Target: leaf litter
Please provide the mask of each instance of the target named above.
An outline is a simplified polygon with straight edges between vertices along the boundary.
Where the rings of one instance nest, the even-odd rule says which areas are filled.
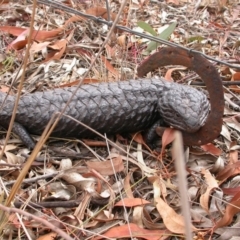
[[[190,228],[195,239],[228,239],[238,236],[239,220],[236,216],[239,211],[239,136],[240,132],[239,121],[239,85],[228,85],[225,89],[225,111],[221,136],[212,143],[199,147],[185,148],[185,153],[187,176],[187,186],[192,226],[186,226],[182,214],[178,187],[181,182],[177,176],[170,145],[174,138],[174,133],[171,129],[164,132],[162,149],[158,152],[153,152],[145,146],[140,135],[129,138],[117,136],[114,147],[107,148],[108,143],[102,139],[81,142],[80,140],[50,138],[38,156],[42,161],[35,161],[14,200],[15,207],[8,216],[8,231],[2,231],[3,238],[22,236],[34,239],[51,239],[57,236],[50,225],[43,225],[45,219],[55,227],[69,234],[72,239],[130,239],[179,239],[186,233],[186,229]],[[197,50],[222,61],[239,64],[239,48],[240,6],[237,1],[203,1],[191,2],[182,0],[160,1],[135,1],[125,7],[120,24],[145,32],[138,26],[143,26],[148,33],[161,36],[161,32],[169,26],[174,26],[168,39],[189,48]],[[98,51],[108,31],[108,27],[77,16],[70,15],[61,10],[38,5],[35,20],[35,30],[32,36],[33,42],[30,51],[30,60],[26,73],[23,92],[43,91],[51,88],[76,85],[89,67],[93,58]],[[1,20],[0,29],[0,45],[1,49],[0,70],[1,91],[6,91],[14,81],[10,94],[15,94],[19,83],[20,69],[29,35],[29,23],[32,13],[32,5],[19,1],[12,3],[5,0],[0,3]],[[122,32],[116,32],[111,37],[100,57],[88,74],[85,83],[124,80],[135,77],[135,68],[146,56],[146,46],[151,54],[158,48],[151,41]],[[0,169],[1,177],[1,202],[4,207],[4,194],[8,194],[14,181],[24,166],[24,161],[29,153],[20,143],[16,136],[12,136],[5,149]],[[185,69],[172,67],[158,70],[153,74],[164,76],[169,80],[184,81],[189,84],[196,81],[198,77]],[[75,8],[83,12],[108,19],[106,8],[102,3],[84,1],[75,3]],[[223,65],[216,65],[223,80],[233,82],[239,81],[240,71]],[[120,2],[110,2],[112,21],[116,18]],[[20,206],[24,207],[21,221],[16,217]],[[28,218],[24,213],[35,215],[35,219]],[[1,149],[4,142],[5,132],[2,132]],[[62,149],[56,153],[51,147]],[[71,7],[73,2],[63,1]]]

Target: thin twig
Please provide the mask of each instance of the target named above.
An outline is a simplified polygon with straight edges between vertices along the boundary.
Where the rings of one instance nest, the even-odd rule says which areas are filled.
[[[60,172],[56,172],[54,173],[46,174],[44,175],[31,178],[24,179],[22,182],[23,183],[35,183],[40,180],[48,178],[52,178],[58,175],[59,173]],[[13,181],[5,182],[4,185],[6,186],[10,186],[16,183],[17,180],[11,180]]]
[[[7,212],[9,214],[14,213],[18,213],[27,217],[31,219],[34,219],[36,222],[41,223],[46,226],[50,229],[58,234],[63,238],[67,240],[74,240],[69,235],[49,222],[50,221],[43,219],[45,218],[38,217],[34,215],[24,211],[20,209],[7,207],[1,204],[0,205],[0,209],[5,212]]]
[[[240,87],[240,81],[222,81],[222,84],[225,86],[232,86],[239,85]],[[205,86],[205,83],[203,82],[193,82],[189,85],[192,85]]]
[[[187,182],[186,177],[187,175],[185,167],[185,160],[183,148],[183,144],[182,135],[180,131],[175,131],[175,139],[173,143],[172,151],[175,164],[177,170],[177,174],[179,179],[179,183],[178,185],[179,189],[180,197],[182,212],[184,218],[186,239],[188,240],[192,240],[193,239],[192,234],[192,230],[191,217],[189,201],[188,196],[187,186]]]

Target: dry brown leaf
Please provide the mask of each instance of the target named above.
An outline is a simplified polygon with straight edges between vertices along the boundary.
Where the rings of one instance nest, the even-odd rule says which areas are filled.
[[[65,52],[67,45],[70,41],[73,35],[73,31],[71,31],[71,32],[66,39],[62,39],[58,41],[57,41],[53,44],[49,45],[49,48],[51,48],[55,50],[56,50],[55,54],[52,56],[48,58],[45,59],[48,61],[53,60],[57,60],[61,59],[61,58]]]
[[[171,3],[176,6],[178,6],[180,4],[179,0],[166,0],[167,3]]]
[[[222,170],[217,174],[216,179],[217,179],[223,182],[227,179],[236,175],[240,173],[240,161],[237,162],[233,164],[229,164]]]
[[[106,147],[107,146],[106,141],[101,141],[91,140],[83,139],[83,141],[87,146],[100,147]]]
[[[174,130],[175,132],[175,130],[171,128],[166,128],[163,134],[162,139],[162,147],[160,156],[163,156],[163,154],[167,145],[171,143],[175,138]]]
[[[211,143],[207,143],[209,144],[202,145],[201,147],[204,151],[214,155],[219,156],[222,154],[222,150],[218,148]]]
[[[228,5],[227,4],[228,0],[219,0],[219,4],[223,7]]]
[[[101,162],[86,162],[87,165],[89,169],[93,169],[103,175],[107,175],[107,176],[115,174],[113,173],[118,173],[124,170],[124,167],[122,159],[120,155],[119,156],[110,160],[105,161]]]
[[[132,135],[132,136],[134,140],[135,141],[140,144],[144,144],[144,142],[143,137],[141,133],[139,133]]]
[[[56,238],[57,237],[57,233],[56,232],[52,232],[47,234],[40,236],[42,237],[37,238],[37,240],[52,240]]]
[[[97,240],[109,238],[119,238],[120,235],[121,237],[122,238],[127,238],[131,237],[144,239],[149,240],[153,240],[166,239],[168,236],[169,232],[166,230],[152,230],[144,229],[139,227],[135,224],[129,223],[131,224],[114,227],[107,231],[106,233],[102,234],[102,235],[106,237],[104,238],[100,236],[98,237],[92,238],[92,240]]]
[[[231,150],[229,153],[228,160],[229,164],[233,164],[238,162],[239,161],[238,158],[238,150]]]
[[[238,192],[232,199],[227,206],[225,212],[224,216],[217,222],[214,228],[214,231],[219,228],[222,227],[229,225],[232,222],[234,215],[240,212],[240,192]]]
[[[150,202],[140,198],[125,198],[121,200],[114,205],[117,206],[123,206],[130,207],[139,206],[147,204],[151,203]]]
[[[231,81],[235,82],[233,81],[239,81],[240,77],[240,72],[234,72],[232,75]],[[240,89],[238,85],[232,85],[228,87],[233,91],[236,92],[238,92],[239,94],[240,90]]]
[[[107,70],[110,71],[117,79],[119,77],[119,73],[112,65],[104,56],[101,56],[101,58]]]
[[[42,42],[43,41],[52,39],[59,36],[59,34],[63,33],[65,29],[59,28],[51,31],[46,31],[38,30],[40,31],[35,30],[34,29],[33,34],[31,37],[31,39]],[[27,30],[29,29],[25,28],[24,28],[12,26],[0,26],[0,30],[7,33],[11,34],[14,36],[18,36],[20,35]]]
[[[165,227],[163,223],[158,223],[160,222],[155,221],[154,215],[152,214],[151,214],[154,209],[155,211],[155,207],[152,203],[152,205],[144,205],[143,208],[143,213],[142,220],[144,224],[144,226],[148,229],[164,229]]]
[[[151,150],[145,142],[141,133],[139,132],[135,134],[132,134],[132,137],[134,141],[142,145],[150,151],[151,151]]]
[[[31,54],[34,54],[40,51],[41,51],[47,47],[52,43],[48,41],[45,42],[37,43],[38,42],[33,42],[30,49]]]
[[[18,36],[15,40],[10,43],[7,48],[8,50],[12,49],[19,50],[25,47],[27,43],[29,34],[29,29],[27,29],[24,31],[19,35]]]
[[[113,214],[107,210],[102,210],[102,212],[101,210],[99,214],[96,215],[98,216],[94,217],[94,219],[98,219],[102,221],[102,222],[105,221],[113,220],[114,218],[114,214]]]
[[[240,187],[236,187],[234,188],[221,188],[224,194],[229,195],[234,195],[240,192]]]
[[[0,2],[0,6],[4,4],[10,3],[9,2],[9,0],[1,0]]]
[[[181,70],[185,70],[187,68],[181,68],[183,67],[179,68],[174,68],[168,69],[164,77],[167,81],[173,82],[172,73],[175,71]]]
[[[110,58],[110,59],[115,57],[116,53],[116,48],[114,47],[112,47],[107,44],[106,43],[105,50],[106,48],[107,57]]]
[[[208,170],[202,169],[202,174],[203,174],[205,178],[206,184],[208,186],[205,192],[205,193],[202,194],[200,198],[200,204],[205,211],[208,212],[209,212],[209,199],[212,192],[215,188],[218,188],[218,184],[216,180],[211,174]]]
[[[239,132],[240,132],[240,123],[238,122],[237,115],[236,117],[232,117],[225,119],[224,120],[225,123],[230,127]]]
[[[0,87],[0,91],[4,93],[8,93],[9,89],[9,87],[3,85]],[[10,90],[10,94],[11,96],[11,92]]]
[[[159,213],[162,217],[164,223],[167,229],[173,233],[184,234],[185,232],[186,226],[185,228],[183,216],[180,215],[175,212],[167,203],[162,200],[164,199],[157,197],[159,198],[155,198],[156,206],[157,209]],[[197,231],[197,229],[193,226],[191,226],[192,231]]]
[[[79,55],[85,57],[87,59],[91,60],[92,58],[92,53],[86,49],[85,49],[81,47],[76,47],[75,50]]]
[[[108,20],[108,15],[107,10],[106,8],[98,7],[92,7],[94,8],[90,8],[86,10],[86,13],[90,15],[96,16],[97,17],[101,17],[105,19],[106,20]],[[109,20],[114,21],[116,17],[116,14],[115,13],[111,13],[110,11],[110,17],[111,19]]]
[[[143,212],[143,206],[135,206],[133,210],[133,212],[132,223],[136,224],[138,227],[143,228],[144,228],[144,225],[142,220],[144,219],[142,218]]]
[[[128,172],[126,177],[124,179],[124,189],[126,194],[128,198],[134,198],[130,183],[130,173]]]
[[[126,156],[122,156],[122,159],[125,161],[130,162],[140,168],[146,176],[151,176],[153,175],[158,171],[147,166],[145,165],[147,164],[143,164],[133,159],[128,156],[124,157]],[[114,153],[109,156],[112,157],[112,158],[118,156],[118,154],[114,154]]]
[[[10,152],[6,151],[5,150],[5,154],[7,159],[7,163],[12,164],[20,164],[24,163],[25,159],[23,157],[19,156],[16,155]]]
[[[125,49],[127,45],[128,40],[127,42],[128,39],[126,34],[122,34],[124,35],[119,36],[117,39],[118,46],[119,45],[123,48],[121,49]]]
[[[65,28],[69,25],[68,24],[80,21],[82,21],[87,20],[85,18],[80,16],[75,15],[71,17],[65,22],[64,26]]]
[[[166,197],[168,193],[167,192],[167,187],[165,181],[164,182],[161,176],[151,176],[153,177],[148,177],[149,182],[153,184],[154,196],[154,197],[158,197],[162,196],[164,199],[165,201],[165,197]],[[173,186],[168,185],[169,188],[170,186],[170,188]]]
[[[92,177],[88,177],[86,178],[77,172],[77,169],[71,168],[70,161],[66,161],[67,159],[63,160],[62,160],[60,164],[60,170],[64,170],[63,173],[62,173],[58,176],[63,179],[68,183],[77,187],[85,190],[88,192],[95,192],[95,187],[96,179]]]
[[[8,220],[11,224],[12,225],[16,228],[19,229],[21,229],[21,223],[20,223],[18,218],[15,213],[13,213],[8,216]]]

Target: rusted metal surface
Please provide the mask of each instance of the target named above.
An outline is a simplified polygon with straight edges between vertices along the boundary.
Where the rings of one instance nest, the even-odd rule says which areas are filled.
[[[168,65],[180,65],[185,66],[194,71],[199,75],[206,85],[209,95],[210,99],[211,111],[204,126],[194,133],[189,133],[183,132],[183,139],[185,145],[202,145],[211,142],[218,137],[221,131],[222,125],[222,121],[224,106],[224,100],[222,82],[220,77],[215,67],[206,59],[199,54],[188,51],[182,49],[167,47],[162,49],[158,52],[152,55],[143,62],[138,68],[138,76],[141,77],[145,76],[149,72],[154,70],[160,67]]]

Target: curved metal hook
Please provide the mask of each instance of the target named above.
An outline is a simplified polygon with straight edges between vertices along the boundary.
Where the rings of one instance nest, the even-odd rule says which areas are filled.
[[[156,69],[159,67],[169,65],[181,65],[185,66],[194,71],[200,76],[206,85],[209,95],[210,99],[211,111],[204,126],[200,128],[197,132],[193,133],[189,133],[183,132],[183,140],[185,145],[202,145],[211,142],[218,137],[221,131],[222,125],[222,120],[224,108],[224,103],[223,88],[221,79],[215,67],[205,58],[199,54],[189,51],[172,47],[166,47],[155,53],[145,60],[143,62],[137,69],[139,77],[142,77],[147,74],[147,73]]]

